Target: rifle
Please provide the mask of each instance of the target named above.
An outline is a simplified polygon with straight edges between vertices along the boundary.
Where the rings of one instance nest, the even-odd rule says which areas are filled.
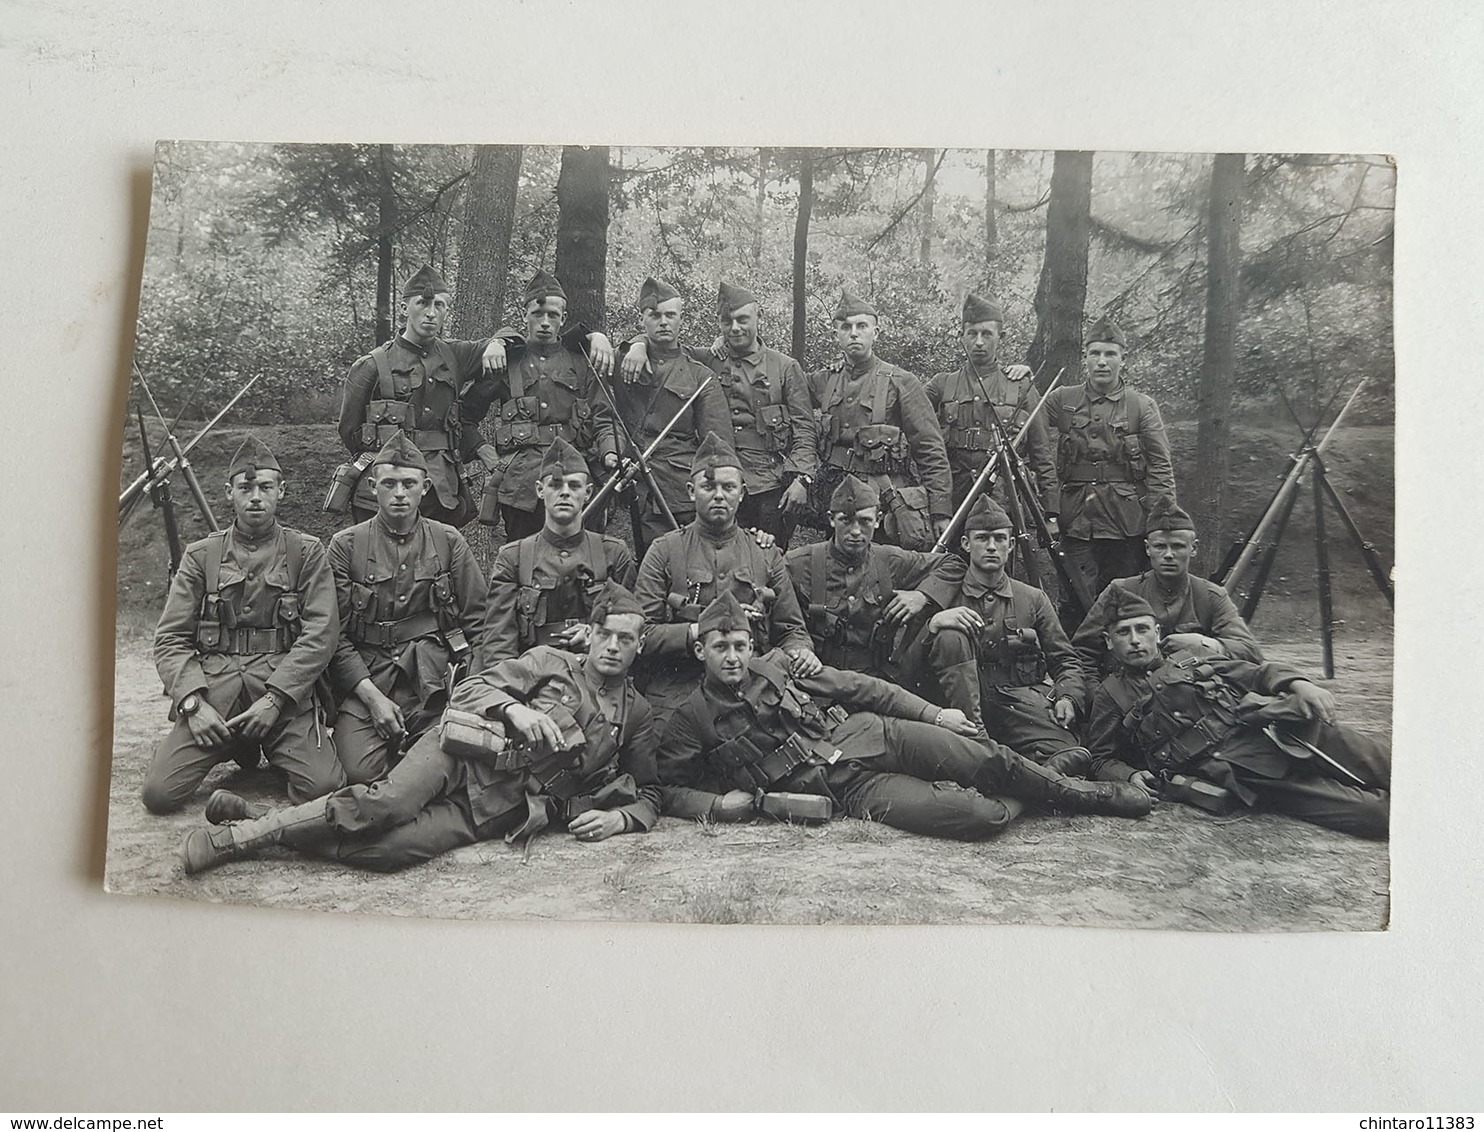
[[[258,375],[250,379],[186,445],[181,445],[170,435],[172,448],[178,454],[170,458],[159,457],[152,468],[135,479],[119,496],[120,519],[124,520],[137,503],[152,476],[168,475],[181,465],[187,454],[195,448],[262,376]],[[220,529],[212,518],[207,518],[213,530]],[[143,380],[136,363],[133,371]],[[210,514],[208,507],[203,513],[203,519]]]
[[[182,558],[182,546],[168,480],[163,476],[156,476],[154,472],[155,461],[152,455],[141,407],[136,402],[136,412],[143,452],[147,467],[148,485],[147,490],[154,508],[161,511],[169,552],[169,566],[167,574],[167,583],[174,575]]]
[[[1000,452],[992,453],[940,537],[932,548],[933,554],[946,551],[955,533],[962,524],[977,497],[984,492],[993,481],[998,469]],[[1050,394],[1059,384],[1065,372],[1064,367],[1050,383],[1014,439],[1013,444],[1018,446],[1028,433],[1031,423],[1044,405]]]
[[[622,434],[624,443],[637,459],[637,464],[653,497],[658,501],[661,510],[672,529],[679,529],[679,524],[658,486],[645,455],[639,449],[621,414],[614,398],[596,369],[587,350],[583,348],[581,352],[593,378],[612,411],[616,427]],[[637,546],[638,532],[635,528],[633,535]]]
[[[659,433],[649,447],[639,454],[637,463],[629,469],[619,468],[584,509],[580,517],[585,522],[589,514],[598,508],[615,490],[622,490],[634,481],[644,464],[699,397],[715,380],[714,372],[706,377]]]

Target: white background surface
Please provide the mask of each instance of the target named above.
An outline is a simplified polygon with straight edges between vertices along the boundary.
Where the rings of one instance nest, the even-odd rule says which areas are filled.
[[[0,311],[6,318],[0,706],[0,1109],[65,1111],[362,1108],[885,1106],[989,1108],[1299,1108],[1442,1112],[1484,1108],[1480,1050],[1479,497],[1479,64],[1482,20],[1471,4],[1007,4],[763,3],[705,6],[574,3],[197,3],[0,3],[0,105],[5,107]],[[1043,929],[788,929],[413,922],[105,896],[101,877],[110,723],[116,452],[155,138],[327,141],[928,144],[1047,148],[1389,152],[1398,155],[1398,614],[1392,930],[1379,935],[1253,937]]]

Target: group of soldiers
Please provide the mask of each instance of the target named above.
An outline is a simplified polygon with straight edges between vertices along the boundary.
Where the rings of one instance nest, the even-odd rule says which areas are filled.
[[[744,288],[720,284],[715,342],[698,348],[683,343],[684,299],[654,277],[639,292],[640,332],[616,349],[603,333],[569,324],[562,284],[540,271],[524,292],[525,325],[475,342],[442,339],[451,288],[426,266],[404,287],[402,333],[357,362],[347,378],[339,432],[350,453],[325,504],[352,514],[328,545],[276,522],[287,481],[275,455],[249,437],[227,470],[234,523],[187,548],[156,632],[155,655],[175,721],[144,777],[143,803],[157,814],[187,806],[215,764],[266,760],[286,774],[290,806],[270,809],[217,789],[181,849],[190,873],[278,844],[370,869],[395,870],[481,839],[521,842],[550,827],[587,842],[652,828],[662,814],[704,820],[868,818],[927,835],[979,841],[1001,832],[1025,807],[1142,818],[1160,796],[1221,810],[1256,803],[1363,837],[1387,836],[1390,745],[1338,724],[1331,694],[1264,654],[1221,587],[1190,574],[1196,531],[1178,502],[1159,406],[1123,383],[1126,337],[1106,316],[1087,330],[1083,381],[1037,396],[1029,369],[1000,365],[1003,309],[977,294],[963,304],[963,366],[925,381],[876,357],[878,312],[847,290],[834,313],[840,359],[813,374],[760,341],[759,301]],[[1069,578],[1060,613],[1044,591],[1010,574],[1029,516],[1054,536]],[[459,528],[476,517],[506,531],[486,580]],[[605,533],[612,501],[628,498],[634,546]],[[987,465],[1014,458],[1029,474],[985,492]],[[824,541],[790,547],[800,519],[817,514],[829,525]],[[478,504],[471,469],[487,472]]]

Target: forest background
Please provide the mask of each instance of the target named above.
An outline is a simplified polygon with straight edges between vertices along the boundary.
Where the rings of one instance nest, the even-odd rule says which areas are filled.
[[[1306,427],[1330,414],[1361,376],[1369,379],[1347,422],[1388,424],[1393,420],[1392,246],[1395,167],[1384,157],[1360,155],[1112,153],[881,148],[641,148],[558,146],[282,145],[170,142],[158,146],[135,358],[169,416],[204,419],[250,376],[265,375],[232,421],[331,425],[349,363],[395,331],[400,283],[425,261],[439,267],[456,289],[450,337],[480,337],[501,326],[521,326],[520,290],[537,268],[555,269],[570,295],[570,315],[619,337],[637,329],[637,288],[647,274],[668,278],[687,299],[689,342],[709,342],[716,282],[725,278],[760,295],[764,338],[814,369],[835,356],[829,318],[842,287],[855,289],[882,311],[881,357],[923,376],[960,365],[959,310],[969,289],[997,295],[1008,314],[1002,360],[1029,363],[1043,388],[1059,370],[1079,381],[1083,319],[1111,313],[1130,334],[1130,383],[1159,400],[1168,421],[1195,421],[1195,473],[1179,487],[1202,532],[1207,571],[1232,536],[1229,497],[1232,416],[1286,419],[1285,399]]]

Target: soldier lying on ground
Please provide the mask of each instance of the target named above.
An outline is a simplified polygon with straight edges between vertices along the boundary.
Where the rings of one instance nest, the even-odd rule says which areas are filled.
[[[472,551],[456,528],[420,515],[420,503],[429,486],[426,457],[400,430],[377,455],[371,469],[377,500],[377,515],[332,537],[327,555],[334,575],[342,634],[328,673],[339,704],[333,728],[335,747],[349,783],[368,783],[384,776],[395,758],[437,721],[444,707],[452,669],[468,661],[484,621],[486,584]]]
[[[1258,805],[1362,837],[1386,838],[1389,826],[1390,745],[1386,740],[1336,725],[1334,698],[1291,667],[1273,662],[1257,663],[1176,649],[1161,650],[1159,625],[1149,604],[1137,594],[1115,589],[1104,602],[1105,641],[1119,669],[1103,681],[1094,698],[1088,736],[1096,776],[1106,781],[1126,781],[1155,794],[1173,774],[1194,774],[1227,790],[1247,805]]]
[[[286,486],[278,461],[260,441],[249,436],[234,455],[228,469],[227,497],[234,511],[234,525],[188,546],[155,632],[155,664],[172,704],[174,727],[160,744],[145,775],[141,798],[149,810],[160,815],[182,808],[214,765],[230,759],[254,767],[261,753],[288,776],[288,796],[295,801],[316,798],[346,782],[323,722],[316,685],[332,658],[339,632],[334,585],[324,548],[316,538],[280,526],[275,517]]]
[[[705,676],[667,723],[656,758],[665,788],[665,813],[684,817],[739,821],[751,816],[760,791],[818,795],[830,799],[838,811],[917,833],[964,840],[981,840],[1000,834],[1029,802],[1074,812],[1136,817],[1149,813],[1150,797],[1138,788],[1064,778],[990,741],[973,738],[978,729],[957,709],[940,708],[899,687],[871,677],[827,667],[795,678],[790,658],[778,652],[754,657],[751,618],[728,590],[703,611],[693,648]]]
[[[503,836],[507,842],[523,841],[549,827],[564,828],[581,842],[596,842],[616,834],[649,830],[658,819],[660,793],[653,770],[654,741],[649,707],[626,676],[638,649],[643,617],[631,593],[611,583],[592,615],[592,645],[586,657],[543,645],[459,684],[440,728],[428,732],[383,781],[341,789],[322,800],[270,812],[224,790],[214,793],[206,809],[213,826],[192,829],[180,850],[185,871],[193,874],[276,844],[357,867],[387,872],[419,863],[461,846]]]

